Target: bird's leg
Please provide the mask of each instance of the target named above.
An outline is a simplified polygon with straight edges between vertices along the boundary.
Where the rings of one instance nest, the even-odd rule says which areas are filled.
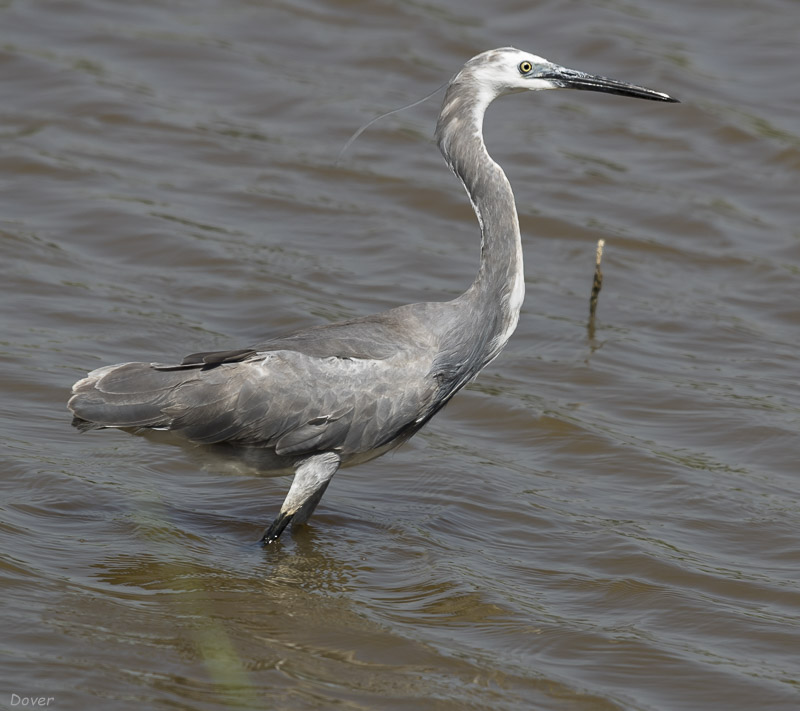
[[[261,542],[266,544],[276,541],[289,523],[304,523],[313,512],[325,491],[331,479],[338,469],[341,461],[338,454],[331,452],[326,452],[304,460],[297,466],[292,484],[283,503],[279,514],[266,531],[262,537]]]

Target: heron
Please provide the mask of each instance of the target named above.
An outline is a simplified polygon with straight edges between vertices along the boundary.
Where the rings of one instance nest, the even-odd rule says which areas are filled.
[[[506,94],[553,89],[585,90],[663,102],[678,102],[668,94],[618,80],[570,69],[511,46],[484,52],[468,60],[448,84],[435,129],[436,142],[448,166],[464,186],[478,222],[481,236],[478,274],[467,290],[453,300],[402,305],[384,312],[299,330],[244,348],[188,354],[180,363],[130,362],[97,368],[74,384],[68,406],[79,430],[118,428],[129,431],[168,430],[195,444],[226,445],[253,454],[264,472],[293,474],[293,479],[278,514],[261,537],[262,544],[275,543],[287,526],[306,523],[339,468],[369,461],[405,443],[502,351],[516,327],[525,292],[521,235],[513,192],[504,171],[490,156],[483,141],[483,115],[493,100]]]

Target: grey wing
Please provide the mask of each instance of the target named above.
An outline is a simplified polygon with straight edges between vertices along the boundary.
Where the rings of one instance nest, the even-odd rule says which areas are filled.
[[[69,404],[78,427],[149,427],[176,431],[199,443],[229,443],[272,448],[279,455],[300,456],[335,448],[344,457],[367,453],[405,435],[413,434],[442,404],[446,395],[434,371],[439,342],[429,325],[440,321],[430,310],[446,308],[446,304],[420,304],[401,307],[376,315],[296,332],[247,349],[192,354],[176,365],[132,363],[98,369],[76,384]]]
[[[345,457],[370,451],[386,444],[416,422],[429,407],[436,394],[436,382],[428,373],[428,365],[421,359],[398,355],[382,360],[311,356],[295,351],[272,351],[238,364],[224,365],[206,374],[215,382],[224,382],[217,391],[228,396],[206,405],[187,397],[164,410],[173,418],[173,429],[183,429],[192,440],[207,442],[234,441],[241,444],[271,447],[279,456],[298,456],[335,449]]]
[[[438,347],[438,338],[431,329],[432,324],[440,323],[450,309],[447,303],[435,302],[403,305],[384,312],[337,323],[314,327],[269,340],[254,346],[253,350],[261,352],[279,350],[296,350],[309,356],[326,357],[355,358],[368,361],[383,360],[413,354],[421,361]]]
[[[295,457],[335,449],[347,457],[380,448],[410,428],[430,409],[436,393],[435,379],[429,376],[429,359],[400,352],[383,360],[311,356],[294,350],[260,352],[240,361],[222,363],[212,368],[201,367],[173,369],[142,363],[132,363],[101,368],[76,384],[69,405],[79,423],[89,427],[150,427],[177,431],[193,441],[208,444],[224,442],[272,448],[279,456]]]
[[[338,323],[314,327],[273,338],[250,348],[221,351],[198,352],[187,355],[179,364],[153,364],[157,369],[166,371],[199,368],[206,370],[228,363],[242,362],[252,359],[264,352],[289,350],[321,358],[333,356],[341,358],[356,358],[370,360],[382,360],[396,355],[409,344],[398,346],[398,331],[407,338],[422,335],[426,345],[431,335],[420,328],[414,328],[414,320],[407,317],[419,307],[428,305],[421,304],[401,307],[382,313]]]

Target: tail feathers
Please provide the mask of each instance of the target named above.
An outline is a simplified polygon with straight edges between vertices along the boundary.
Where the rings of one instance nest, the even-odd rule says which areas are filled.
[[[172,419],[164,411],[175,388],[192,379],[191,373],[179,371],[157,371],[148,363],[126,363],[97,369],[75,384],[68,405],[74,416],[72,424],[82,431],[105,427],[146,427],[151,428],[168,427]]]

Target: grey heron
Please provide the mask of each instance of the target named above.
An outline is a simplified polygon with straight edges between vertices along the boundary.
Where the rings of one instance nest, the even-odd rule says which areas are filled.
[[[97,368],[75,384],[68,405],[78,429],[170,430],[197,444],[227,444],[255,452],[264,471],[295,473],[279,513],[260,539],[266,544],[277,540],[287,525],[306,522],[339,467],[366,462],[402,444],[424,426],[450,399],[500,353],[516,327],[525,292],[520,231],[514,197],[507,177],[485,148],[482,129],[484,114],[492,100],[509,93],[561,88],[594,91],[665,102],[677,102],[670,95],[639,86],[562,67],[536,55],[508,47],[483,52],[468,61],[449,83],[434,134],[447,164],[464,185],[481,229],[479,272],[470,287],[454,300],[403,305],[381,313],[298,331],[243,349],[195,353],[174,364],[131,362]]]

